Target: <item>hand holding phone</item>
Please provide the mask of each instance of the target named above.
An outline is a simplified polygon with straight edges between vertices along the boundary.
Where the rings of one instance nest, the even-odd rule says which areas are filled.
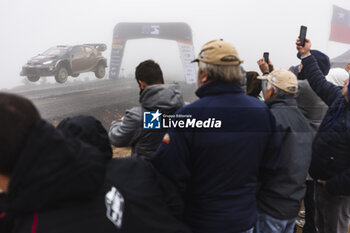
[[[262,58],[258,60],[257,63],[258,64],[260,69],[263,74],[269,73],[269,67],[267,63],[266,63],[264,59],[266,58]]]

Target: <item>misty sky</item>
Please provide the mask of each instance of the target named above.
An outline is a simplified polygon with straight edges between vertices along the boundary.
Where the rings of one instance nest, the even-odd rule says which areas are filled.
[[[120,22],[187,22],[192,29],[195,53],[199,52],[200,47],[206,42],[213,39],[223,38],[235,45],[244,64],[245,70],[258,70],[256,62],[262,55],[264,51],[270,52],[270,57],[276,68],[287,68],[298,63],[296,56],[295,41],[299,33],[300,24],[308,26],[308,37],[312,40],[313,48],[324,51],[332,58],[350,49],[350,45],[328,41],[330,30],[330,23],[333,4],[350,10],[350,0],[293,0],[289,1],[281,0],[252,0],[238,1],[228,0],[202,1],[178,0],[174,1],[162,0],[62,0],[0,0],[0,40],[1,44],[0,61],[1,74],[0,79],[0,89],[21,85],[20,68],[27,60],[53,46],[60,44],[106,43],[109,49],[103,54],[109,59],[114,25]],[[157,61],[161,66],[166,77],[175,76],[183,77],[183,71],[176,42],[156,39],[143,39],[141,40],[131,40],[127,42],[122,68],[125,75],[132,76],[136,65],[143,60],[151,58]]]

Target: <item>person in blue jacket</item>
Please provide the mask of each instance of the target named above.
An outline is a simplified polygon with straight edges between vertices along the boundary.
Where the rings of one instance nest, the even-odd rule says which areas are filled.
[[[350,127],[349,80],[346,80],[342,89],[331,83],[326,80],[324,75],[321,71],[314,57],[310,52],[311,42],[307,39],[304,47],[298,45],[300,40],[297,40],[297,50],[301,54],[302,62],[302,69],[299,76],[307,79],[311,87],[323,101],[327,104],[329,108],[323,120],[315,137],[312,148],[312,158],[311,165],[309,170],[310,174],[317,182],[315,189],[316,227],[319,233],[329,233],[348,232],[348,228],[350,217],[350,145],[349,141],[350,133]]]
[[[279,149],[281,141],[277,132],[275,119],[268,108],[261,100],[243,94],[240,86],[241,78],[240,64],[242,63],[234,46],[224,40],[213,40],[203,46],[196,61],[199,66],[197,78],[199,87],[195,94],[200,98],[191,104],[185,106],[178,110],[173,118],[167,119],[163,115],[163,122],[172,122],[172,126],[165,135],[152,161],[155,168],[175,184],[184,198],[185,202],[185,220],[194,233],[214,233],[252,232],[257,219],[257,207],[256,196],[258,181],[265,181],[272,172],[279,167]]]

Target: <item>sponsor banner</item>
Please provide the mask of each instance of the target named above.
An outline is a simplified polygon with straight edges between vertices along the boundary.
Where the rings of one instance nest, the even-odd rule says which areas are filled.
[[[126,41],[133,39],[152,38],[171,40],[177,41],[179,48],[186,80],[189,83],[196,83],[196,65],[191,63],[194,58],[194,51],[192,43],[192,32],[190,27],[185,23],[129,23],[126,22],[122,23],[118,23],[114,28],[113,35],[109,77],[111,79],[117,79],[120,74],[120,70],[124,52]]]
[[[148,35],[159,35],[160,33],[160,25],[158,24],[146,24],[144,25],[143,25],[141,30],[141,34]]]
[[[120,69],[122,61],[125,45],[126,41],[124,40],[120,40],[122,41],[114,41],[112,45],[112,48],[110,62],[109,78],[112,79],[117,79],[119,76]]]
[[[197,73],[196,68],[196,63],[190,63],[195,59],[194,54],[194,50],[192,42],[182,41],[177,41],[180,53],[181,61],[182,59],[183,69],[185,74],[186,82],[190,84],[195,83],[196,83],[197,78],[196,77]]]

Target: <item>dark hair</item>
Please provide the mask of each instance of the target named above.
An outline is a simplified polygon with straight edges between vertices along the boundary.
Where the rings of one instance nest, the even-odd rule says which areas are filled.
[[[144,82],[149,85],[158,84],[163,84],[164,82],[162,70],[158,64],[152,60],[148,60],[141,62],[136,68],[135,75],[136,81],[140,80]]]
[[[259,95],[262,89],[261,84],[261,80],[256,78],[260,75],[257,72],[253,71],[248,71],[250,72],[246,72],[247,84],[247,95],[249,95],[257,98]]]
[[[111,145],[109,141],[108,133],[99,120],[91,116],[79,115],[78,116],[70,117],[64,119],[57,125],[57,129],[61,130],[65,135],[66,137],[70,137],[77,138],[81,140],[98,148],[102,152],[104,152],[107,158],[112,156],[112,152]]]
[[[31,128],[39,119],[40,121],[40,115],[38,111],[31,101],[23,97],[13,94],[8,93],[0,92],[0,143],[1,141],[0,150],[0,173],[6,175],[11,175],[12,172],[16,164]]]

